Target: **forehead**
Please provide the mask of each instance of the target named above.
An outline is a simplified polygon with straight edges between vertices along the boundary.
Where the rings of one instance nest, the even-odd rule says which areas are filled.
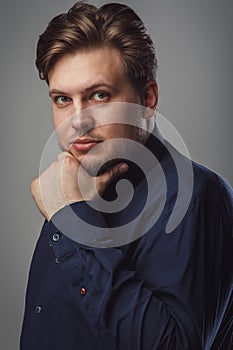
[[[105,47],[97,49],[79,52],[71,54],[67,54],[58,60],[49,73],[49,82],[50,88],[54,87],[58,88],[58,84],[63,87],[78,84],[79,86],[93,84],[97,80],[105,81],[107,83],[118,84],[116,83],[126,79],[122,61],[119,52],[114,49]]]

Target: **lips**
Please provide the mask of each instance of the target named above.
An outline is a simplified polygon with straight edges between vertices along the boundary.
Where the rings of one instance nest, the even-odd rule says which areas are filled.
[[[76,141],[72,142],[72,146],[75,150],[80,152],[83,151],[88,151],[90,150],[101,142],[103,141],[93,139],[85,138],[83,139],[77,139]]]

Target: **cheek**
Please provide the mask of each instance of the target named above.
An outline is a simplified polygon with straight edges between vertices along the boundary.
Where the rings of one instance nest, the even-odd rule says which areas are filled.
[[[110,139],[115,137],[118,132],[118,125],[114,124],[108,124],[110,125],[105,125],[101,126],[101,132],[105,139]]]
[[[63,123],[56,127],[56,129],[55,130],[58,143],[63,151],[68,151],[70,138],[70,128],[66,125]]]
[[[53,117],[53,122],[55,130],[56,129],[63,126],[64,123],[64,125],[69,123],[70,116],[64,111],[58,111],[56,108],[56,111],[53,107],[52,113]]]
[[[63,114],[55,113],[57,114],[53,114],[53,120],[54,128],[56,132],[57,137],[59,141],[59,143],[65,143],[67,138],[69,135],[69,131],[71,127],[70,122],[71,118],[66,117],[65,118]]]
[[[128,137],[132,133],[132,129],[129,125],[123,124],[112,124],[108,126],[103,126],[102,133],[103,136],[105,136],[105,139],[122,138]]]

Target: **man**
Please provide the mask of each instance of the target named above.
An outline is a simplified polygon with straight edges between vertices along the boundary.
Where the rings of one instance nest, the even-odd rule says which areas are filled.
[[[173,150],[158,134],[153,114],[157,107],[158,95],[156,80],[156,59],[153,44],[138,16],[127,5],[113,4],[105,5],[98,9],[89,4],[77,3],[69,11],[54,18],[39,39],[36,64],[41,78],[47,81],[51,98],[55,129],[62,151],[54,162],[31,186],[33,196],[41,213],[46,219],[32,260],[27,291],[25,313],[21,341],[21,350],[98,349],[195,349],[231,349],[233,344],[232,302],[232,243],[233,201],[232,190],[221,177],[196,164],[191,165],[193,178],[188,176],[190,165],[187,159]],[[134,192],[129,202],[130,193],[124,189],[123,202],[115,207],[115,213],[100,209],[103,200],[110,205],[115,202],[118,180],[128,179],[133,184]],[[190,183],[192,191],[187,210],[174,227],[171,234],[167,234],[167,224],[171,215],[185,207],[185,194],[190,191]],[[150,158],[148,151],[155,156],[159,163],[144,162],[145,169],[138,166],[144,158]],[[183,185],[181,199],[177,207],[180,179]],[[162,169],[165,173],[167,190],[163,192]],[[181,175],[175,167],[188,170]]]

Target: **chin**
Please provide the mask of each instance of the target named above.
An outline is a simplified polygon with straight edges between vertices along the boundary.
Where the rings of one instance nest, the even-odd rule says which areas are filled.
[[[121,162],[125,162],[125,159],[121,158],[115,158],[117,159],[106,160],[108,161],[102,160],[97,161],[95,160],[83,160],[81,163],[82,167],[86,170],[89,175],[93,177],[99,176],[109,171],[110,168],[117,164]]]

